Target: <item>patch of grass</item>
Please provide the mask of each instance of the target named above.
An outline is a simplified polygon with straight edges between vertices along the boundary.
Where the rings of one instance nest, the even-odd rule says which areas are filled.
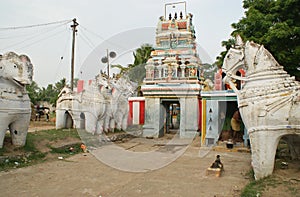
[[[39,162],[42,162],[46,155],[46,153],[36,152],[35,153],[29,154],[25,154],[16,156],[12,156],[2,157],[0,163],[0,171],[4,171],[13,168],[18,168],[25,167],[30,165],[35,164]]]
[[[76,138],[80,139],[78,134],[76,130],[77,129],[58,129],[60,130],[50,129],[52,130],[35,131],[37,132],[29,133],[30,134],[26,137],[29,138],[31,133],[33,140],[41,140],[46,139],[50,141],[56,141],[54,140],[64,139],[68,137]]]
[[[50,147],[51,151],[49,152],[42,152],[36,147],[41,141],[45,140],[49,143],[58,140],[65,140],[68,138],[80,139],[79,135],[75,129],[68,129],[58,130],[52,129],[54,130],[46,130],[29,133],[27,135],[26,143],[24,147],[19,147],[15,148],[10,144],[11,138],[8,134],[6,137],[6,143],[2,149],[0,149],[0,171],[7,170],[13,168],[18,168],[27,166],[42,162],[46,160],[46,155],[49,154],[57,154],[55,153],[63,154],[64,157],[67,157],[67,155],[71,155],[79,153],[81,151],[79,143],[61,147],[55,148],[52,147],[48,144],[44,145]],[[5,148],[6,145],[9,148]]]
[[[0,149],[0,156],[3,156],[6,151],[5,147],[4,147]]]
[[[50,147],[51,149],[51,153],[55,153],[66,156],[80,153],[82,152],[82,151],[81,147],[80,149],[81,143],[77,143],[69,145],[68,145],[61,147],[56,148],[52,147]]]
[[[292,186],[288,185],[287,184],[288,191],[291,195],[292,196],[296,196],[298,194],[299,195],[298,189]]]
[[[32,135],[28,134],[30,135],[27,135],[26,143],[24,147],[23,148],[25,152],[38,152],[38,150],[36,148],[34,143],[35,141]]]
[[[254,172],[252,168],[246,175],[247,176],[250,178],[250,183],[246,185],[242,191],[241,196],[242,197],[254,197],[261,196],[263,192],[266,188],[267,186],[271,186],[275,187],[278,183],[272,176],[267,177],[256,181],[254,178]]]

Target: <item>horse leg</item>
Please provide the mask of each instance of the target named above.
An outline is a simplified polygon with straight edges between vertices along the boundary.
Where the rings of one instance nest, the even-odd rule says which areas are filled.
[[[8,127],[6,126],[8,125],[4,124],[0,126],[0,148],[3,148],[3,146],[5,135],[6,132]]]
[[[110,125],[109,126],[111,131],[114,132],[115,128],[115,126],[116,122],[114,118],[113,117],[110,121]]]
[[[26,142],[26,139],[29,126],[30,120],[30,115],[26,114],[26,115],[19,116],[18,119],[9,125],[9,128],[12,139],[12,144],[16,146],[24,146]]]
[[[254,172],[256,181],[257,180],[263,178],[272,174],[274,166],[275,157],[276,151],[280,137],[280,132],[276,131],[275,131],[256,130],[258,131],[253,131],[249,133],[250,140],[251,144],[252,160],[252,165]]]
[[[110,124],[113,117],[113,116],[110,110],[108,109],[106,112],[105,117],[103,117],[103,125],[102,123],[103,127],[103,131],[106,133],[108,133],[110,130]]]
[[[97,131],[97,117],[96,119],[95,114],[90,113],[86,113],[86,129],[85,129],[88,133],[95,134]]]
[[[119,130],[120,131],[122,127],[121,128],[122,124],[122,118],[121,120],[120,114],[121,112],[120,111],[116,111],[114,114],[115,121],[117,130]]]
[[[103,133],[103,124],[104,126],[103,120],[97,120],[96,125],[97,123],[96,127],[96,131],[95,134],[100,135]]]
[[[127,128],[128,124],[128,116],[125,114],[124,114],[121,120],[122,120],[122,129],[124,132]]]

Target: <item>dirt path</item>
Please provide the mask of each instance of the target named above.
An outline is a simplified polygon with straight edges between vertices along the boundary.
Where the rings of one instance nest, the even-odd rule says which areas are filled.
[[[250,166],[250,153],[208,151],[205,156],[199,154],[200,148],[192,144],[183,155],[171,164],[160,169],[143,173],[135,173],[120,171],[105,165],[99,161],[91,153],[76,155],[68,159],[52,161],[24,168],[11,170],[7,172],[0,172],[1,196],[128,196],[132,197],[145,196],[227,196],[240,196],[240,191],[248,182],[245,175],[249,170]],[[225,173],[220,177],[216,177],[211,174],[206,176],[206,168],[214,161],[216,154],[220,154],[225,167]]]
[[[184,154],[172,163],[160,169],[141,173],[137,173],[121,171],[106,165],[99,161],[91,153],[79,154],[64,160],[57,159],[29,167],[10,170],[6,172],[0,172],[0,180],[1,196],[100,196],[104,197],[111,196],[128,196],[132,197],[147,196],[168,196],[227,197],[240,196],[242,190],[249,181],[247,174],[250,169],[250,153],[232,152],[222,149],[211,150],[203,147],[199,147],[199,135],[188,148]],[[140,152],[146,152],[157,148],[154,144],[161,144],[167,139],[156,139],[134,138],[124,143],[117,144],[129,151]],[[286,184],[298,185],[300,190],[300,185],[297,181],[299,176],[299,165],[293,167],[289,170],[277,170],[277,174],[287,179]],[[217,177],[212,174],[207,175],[206,170],[214,160],[217,154],[221,155],[221,159],[225,167],[225,171],[221,177]],[[290,196],[286,190],[286,186],[283,184],[278,187],[271,187],[261,196]],[[31,131],[50,129],[54,129],[54,124],[48,123],[33,123],[31,125]]]

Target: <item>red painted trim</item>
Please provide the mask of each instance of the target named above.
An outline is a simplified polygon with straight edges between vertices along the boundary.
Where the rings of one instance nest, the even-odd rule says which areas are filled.
[[[84,81],[82,80],[78,80],[77,85],[77,93],[79,93],[83,91],[83,89]]]
[[[128,125],[132,125],[133,123],[133,102],[131,101],[129,101],[129,108],[128,121],[127,119]]]
[[[198,130],[201,131],[202,119],[202,99],[198,99],[198,109],[199,111],[198,115],[199,113],[198,122]]]
[[[144,124],[145,116],[144,118],[145,114],[145,101],[140,101],[139,108],[139,124],[143,124],[142,125]]]

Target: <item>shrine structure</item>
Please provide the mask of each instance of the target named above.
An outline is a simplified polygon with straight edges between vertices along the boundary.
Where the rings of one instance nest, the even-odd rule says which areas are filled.
[[[152,51],[151,56],[148,60],[145,67],[146,71],[146,76],[143,82],[141,89],[145,98],[145,123],[143,127],[143,136],[148,137],[160,137],[169,132],[179,132],[180,138],[187,138],[194,137],[200,126],[200,102],[199,98],[201,87],[199,81],[201,62],[196,50],[195,33],[194,27],[192,22],[193,14],[186,14],[185,10],[173,13],[166,16],[160,16],[156,31],[156,45]]]

